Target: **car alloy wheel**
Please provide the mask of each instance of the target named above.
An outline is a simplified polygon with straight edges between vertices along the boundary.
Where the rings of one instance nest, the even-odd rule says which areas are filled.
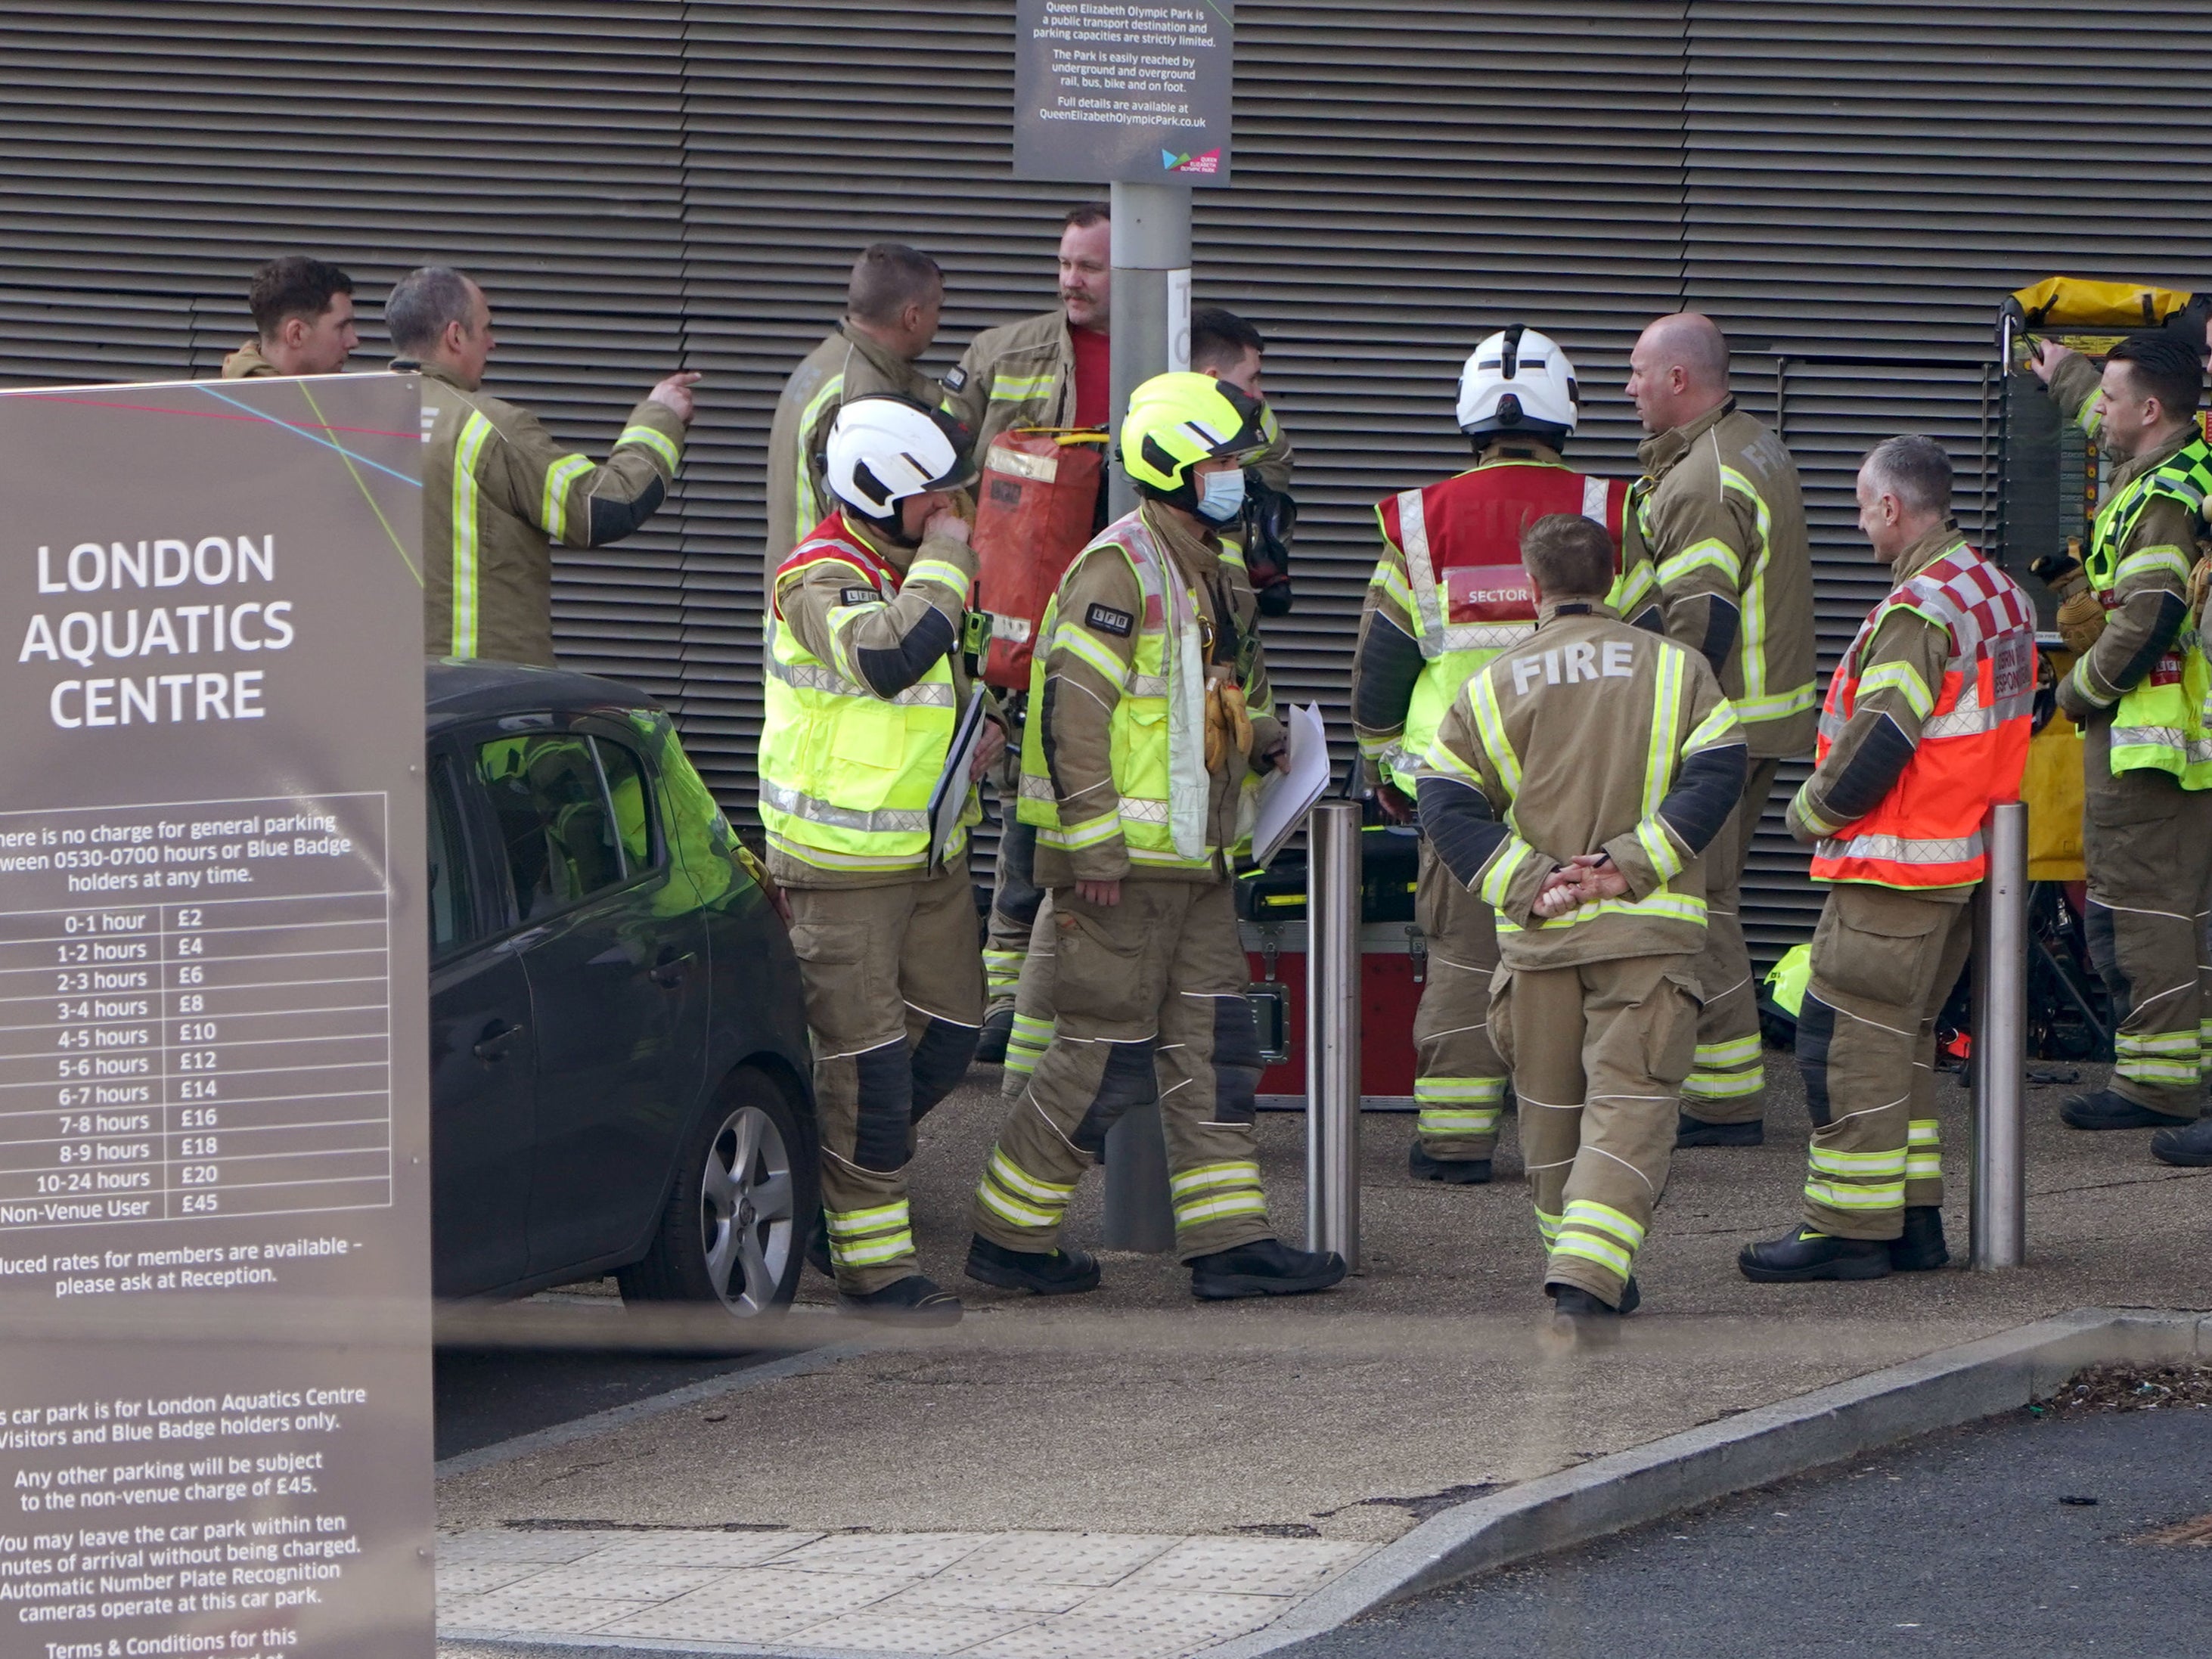
[[[802,1245],[795,1224],[791,1153],[781,1132],[770,1116],[756,1106],[741,1103],[729,1113],[709,1146],[702,1173],[700,1215],[707,1269],[716,1295],[732,1316],[749,1317],[771,1310],[793,1251]]]

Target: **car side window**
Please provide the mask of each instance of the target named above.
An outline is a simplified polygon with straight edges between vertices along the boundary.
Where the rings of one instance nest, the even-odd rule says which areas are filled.
[[[441,757],[434,763],[427,794],[428,811],[428,902],[432,957],[441,957],[473,940],[477,932],[472,878],[453,793],[453,769],[450,762]]]
[[[591,741],[582,735],[563,733],[504,738],[481,744],[477,751],[478,773],[492,804],[515,895],[518,917],[526,922],[549,915],[622,882],[624,873],[616,818]]]
[[[624,744],[595,735],[593,741],[612,804],[617,833],[623,848],[627,872],[634,877],[655,866],[650,795],[640,758]]]

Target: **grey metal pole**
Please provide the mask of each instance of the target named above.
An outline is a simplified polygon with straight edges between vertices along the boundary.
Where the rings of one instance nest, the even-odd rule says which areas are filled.
[[[1984,824],[1989,871],[1976,902],[1973,1060],[1975,1110],[1971,1218],[1971,1265],[1978,1271],[2019,1267],[2025,1258],[2024,1091],[2028,942],[2027,855],[2028,808],[2022,803],[1995,805]]]
[[[1360,951],[1362,814],[1357,803],[1334,801],[1316,805],[1308,819],[1307,1133],[1307,1249],[1336,1251],[1355,1272],[1358,1265],[1360,1133]]]
[[[1191,252],[1191,187],[1185,184],[1115,183],[1110,186],[1112,276],[1110,295],[1111,382],[1110,424],[1117,433],[1134,387],[1159,373],[1188,368]],[[1109,513],[1116,519],[1134,508],[1137,497],[1117,464],[1109,468]]]
[[[1188,366],[1191,197],[1188,185],[1114,183],[1110,187],[1112,274],[1109,301],[1111,429],[1118,432],[1133,388],[1161,372]],[[1150,1104],[1130,1109],[1107,1133],[1103,1244],[1111,1249],[1158,1253],[1173,1249],[1175,1232],[1160,1109]],[[1136,507],[1133,487],[1118,465],[1109,464],[1109,514],[1118,519]]]

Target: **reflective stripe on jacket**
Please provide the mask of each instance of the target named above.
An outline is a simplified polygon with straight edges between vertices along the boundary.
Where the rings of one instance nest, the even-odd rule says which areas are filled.
[[[1553,459],[1487,454],[1473,470],[1421,489],[1406,491],[1377,505],[1376,517],[1387,550],[1374,580],[1412,624],[1423,663],[1403,715],[1403,731],[1395,742],[1361,739],[1368,759],[1388,768],[1402,792],[1413,792],[1419,766],[1454,698],[1472,674],[1501,650],[1524,639],[1534,629],[1537,607],[1519,553],[1519,535],[1536,519],[1553,514],[1577,514],[1604,526],[1614,544],[1617,574],[1627,485],[1581,474]],[[1652,586],[1649,565],[1619,577],[1607,604],[1632,618]]]
[[[1864,684],[1898,685],[1920,722],[1911,755],[1874,810],[1816,844],[1810,871],[1814,880],[1865,883],[1906,890],[1956,887],[1982,880],[1986,865],[1982,824],[1990,805],[2017,800],[2026,763],[2036,681],[2033,605],[2011,577],[1962,542],[1901,583],[1871,611],[1832,677],[1816,742],[1816,761],[1825,762],[1850,720]],[[1948,638],[1948,653],[1938,687],[1915,684],[1920,672],[1897,663],[1865,670],[1865,653],[1885,623],[1899,611],[1910,611]]]
[[[618,540],[639,528],[660,506],[678,468],[685,427],[675,412],[649,399],[636,404],[605,464],[563,448],[531,412],[496,398],[461,387],[441,369],[401,359],[392,367],[421,373],[424,442],[423,514],[426,655],[553,665],[551,543],[586,549]]]
[[[2189,790],[2212,788],[2212,678],[2196,615],[2185,616],[2166,653],[2113,705],[2111,750],[2112,771],[2157,770],[2170,774]],[[2137,528],[2154,503],[2162,499],[2179,503],[2202,523],[2212,483],[2212,453],[2201,434],[2112,495],[2097,513],[2083,563],[2088,583],[2108,611],[2117,607],[2123,577],[2163,572],[2186,586],[2194,562],[2194,548],[2167,544],[2130,547]]]
[[[773,852],[805,866],[855,874],[922,873],[929,866],[930,800],[944,769],[959,714],[959,691],[951,652],[939,654],[914,682],[887,698],[867,684],[841,638],[853,623],[894,602],[905,583],[935,580],[965,594],[968,573],[919,558],[903,575],[833,516],[819,526],[777,568],[772,601],[763,611],[765,714],[759,754],[759,811]],[[827,661],[811,652],[781,616],[786,583],[825,562],[835,566],[843,587],[828,619],[837,660]],[[966,838],[965,824],[947,849],[947,860],[957,857]],[[964,823],[978,822],[981,811],[970,789]]]

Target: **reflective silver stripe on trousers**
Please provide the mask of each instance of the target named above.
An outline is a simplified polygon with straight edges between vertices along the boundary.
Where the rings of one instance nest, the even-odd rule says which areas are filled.
[[[773,809],[806,822],[872,834],[925,833],[930,829],[929,815],[925,810],[880,809],[870,811],[843,808],[763,778],[759,786],[760,799]]]

